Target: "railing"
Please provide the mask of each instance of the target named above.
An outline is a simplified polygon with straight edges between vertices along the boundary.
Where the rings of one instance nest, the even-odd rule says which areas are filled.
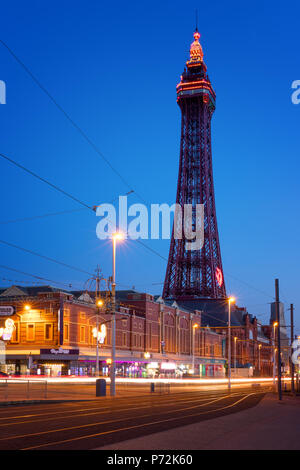
[[[47,399],[48,393],[48,385],[47,381],[34,381],[23,379],[0,379],[0,400],[11,401],[30,400],[30,399],[34,400]]]

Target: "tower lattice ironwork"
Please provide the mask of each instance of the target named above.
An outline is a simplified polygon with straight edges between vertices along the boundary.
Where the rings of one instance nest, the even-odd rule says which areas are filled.
[[[216,216],[212,165],[211,142],[211,118],[215,108],[215,93],[211,85],[203,59],[203,52],[199,41],[200,35],[196,29],[193,42],[190,48],[190,60],[188,60],[180,82],[177,86],[177,101],[180,107],[182,115],[179,171],[176,202],[183,208],[185,204],[191,204],[193,208],[192,213],[193,230],[196,225],[196,204],[203,204],[204,210],[204,242],[201,249],[193,250],[186,250],[186,239],[183,232],[182,240],[174,238],[174,225],[163,292],[163,298],[181,299],[183,300],[205,298],[218,299],[226,297],[226,293],[222,265]]]

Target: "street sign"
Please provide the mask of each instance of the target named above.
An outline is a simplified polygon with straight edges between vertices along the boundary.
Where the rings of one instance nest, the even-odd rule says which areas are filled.
[[[15,312],[15,307],[13,306],[0,306],[0,316],[6,316],[13,315]]]

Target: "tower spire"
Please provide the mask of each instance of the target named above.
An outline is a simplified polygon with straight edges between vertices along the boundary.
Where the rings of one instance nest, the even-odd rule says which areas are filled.
[[[190,48],[190,61],[188,61],[193,63],[197,62],[202,63],[203,61],[203,52],[200,42],[199,44],[200,34],[198,31],[197,26],[196,29],[194,33],[194,40],[191,45]]]

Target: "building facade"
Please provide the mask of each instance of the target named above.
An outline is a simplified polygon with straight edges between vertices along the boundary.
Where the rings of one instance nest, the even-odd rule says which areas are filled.
[[[111,352],[111,339],[110,314],[106,314],[104,309],[97,309],[92,293],[62,291],[48,286],[32,287],[11,286],[10,288],[0,290],[0,331],[4,332],[6,321],[13,325],[10,338],[8,334],[4,341],[6,351],[2,355],[1,371],[11,374],[24,375],[94,375],[96,367],[96,339],[94,333],[98,316],[98,323],[106,325],[106,336],[99,348],[99,358],[100,370],[104,375],[108,375]],[[192,373],[202,376],[225,376],[225,334],[201,327],[201,312],[196,310],[192,312],[179,307],[176,303],[167,302],[147,294],[130,291],[118,291],[117,296],[116,329],[116,354],[117,374],[131,377],[164,376],[187,376]]]

